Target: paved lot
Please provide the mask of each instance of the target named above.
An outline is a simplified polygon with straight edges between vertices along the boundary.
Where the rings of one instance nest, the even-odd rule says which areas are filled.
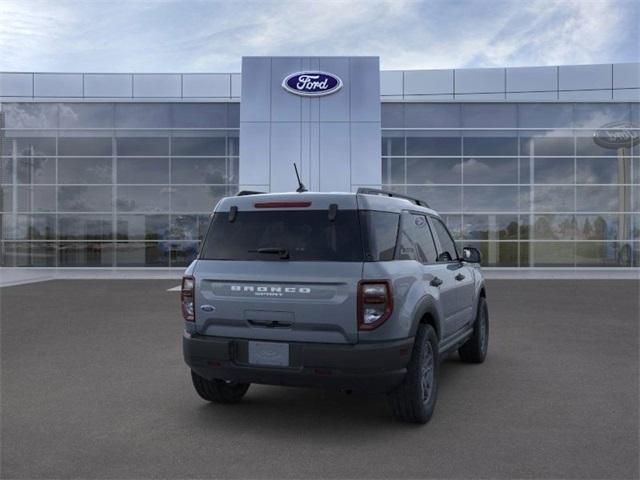
[[[171,281],[83,281],[65,280],[1,289],[1,478],[161,478],[248,477],[257,478],[343,477],[532,478],[638,478],[639,318],[638,281],[489,281],[488,290],[492,329],[489,358],[484,365],[468,366],[451,357],[442,366],[440,395],[434,419],[423,428],[394,422],[383,397],[253,385],[241,406],[211,406],[195,396],[181,358],[177,293],[164,291],[176,283]]]

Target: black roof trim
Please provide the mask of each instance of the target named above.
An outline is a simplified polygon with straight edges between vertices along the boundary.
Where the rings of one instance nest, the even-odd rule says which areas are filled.
[[[366,194],[386,196],[394,198],[398,198],[408,200],[417,205],[426,208],[430,208],[427,202],[418,199],[413,197],[389,191],[378,189],[369,188],[363,187],[359,187],[356,194]]]

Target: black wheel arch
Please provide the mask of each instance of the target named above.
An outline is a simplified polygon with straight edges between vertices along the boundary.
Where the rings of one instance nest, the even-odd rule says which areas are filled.
[[[428,296],[423,298],[416,308],[416,311],[410,333],[412,337],[416,335],[419,325],[424,324],[431,325],[435,331],[438,340],[442,339],[442,329],[440,315],[436,306],[436,302],[432,297]]]

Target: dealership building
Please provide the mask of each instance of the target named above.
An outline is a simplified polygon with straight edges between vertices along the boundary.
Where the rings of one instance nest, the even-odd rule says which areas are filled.
[[[361,187],[382,188],[420,198],[440,212],[459,243],[478,247],[487,267],[532,268],[640,267],[640,63],[476,69],[380,71],[378,57],[243,57],[241,73],[130,74],[0,72],[0,165],[1,265],[5,267],[183,268],[195,257],[216,201],[244,189],[275,192],[292,191],[298,186],[292,164],[298,164],[303,182],[314,191],[354,191]]]

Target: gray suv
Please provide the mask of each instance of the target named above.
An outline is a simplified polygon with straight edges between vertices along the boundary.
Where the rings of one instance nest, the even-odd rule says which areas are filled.
[[[181,301],[185,327],[183,349],[196,392],[206,400],[218,403],[238,403],[252,383],[297,386],[314,386],[387,393],[392,410],[398,419],[425,424],[433,413],[437,397],[439,360],[456,349],[464,362],[483,363],[488,342],[488,309],[478,250],[466,247],[460,252],[441,217],[420,200],[380,190],[361,189],[356,193],[302,193],[258,194],[248,191],[219,201],[197,259],[188,268],[182,281]]]

